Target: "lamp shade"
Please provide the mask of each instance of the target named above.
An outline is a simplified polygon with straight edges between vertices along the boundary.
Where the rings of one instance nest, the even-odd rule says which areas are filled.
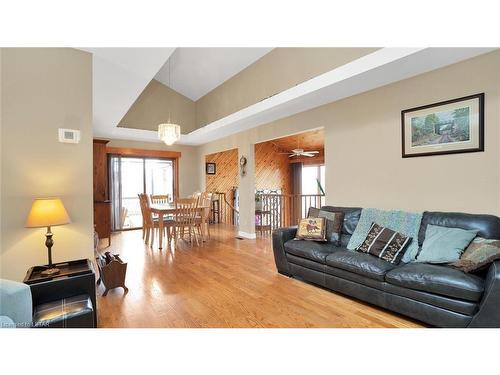
[[[70,218],[62,202],[59,198],[39,198],[34,200],[26,222],[26,227],[32,228],[54,226],[66,224],[71,222]]]

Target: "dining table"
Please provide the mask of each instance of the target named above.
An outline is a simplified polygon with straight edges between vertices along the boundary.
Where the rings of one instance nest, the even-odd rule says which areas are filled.
[[[164,217],[168,215],[174,215],[177,213],[177,209],[173,203],[162,203],[160,204],[151,204],[150,207],[152,213],[158,215],[159,229],[159,249],[161,250],[163,246],[163,231],[165,224]],[[204,218],[209,216],[204,214],[205,210],[210,210],[210,206],[198,206],[197,210],[202,221],[201,229],[202,227],[202,233],[203,233],[205,225],[209,225]],[[170,240],[170,235],[171,234],[167,233],[167,240]]]

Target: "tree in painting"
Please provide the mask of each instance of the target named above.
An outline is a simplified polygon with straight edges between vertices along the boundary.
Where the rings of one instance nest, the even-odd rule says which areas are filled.
[[[464,107],[453,110],[431,113],[425,116],[415,117],[411,117],[411,132],[412,146],[414,147],[467,141],[470,139],[470,120],[469,115],[470,111],[469,107]]]
[[[453,131],[453,135],[457,140],[462,141],[468,141],[470,138],[469,115],[469,106],[464,108],[460,108],[453,111],[453,118],[455,126]]]

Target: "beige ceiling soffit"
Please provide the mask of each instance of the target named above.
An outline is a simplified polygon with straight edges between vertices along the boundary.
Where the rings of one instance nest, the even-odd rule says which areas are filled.
[[[192,145],[201,145],[246,130],[326,104],[430,71],[492,51],[496,48],[383,48],[309,80],[209,124],[181,137],[179,144]],[[157,133],[152,131],[120,128],[119,136],[124,139],[133,139],[145,141],[158,142]]]

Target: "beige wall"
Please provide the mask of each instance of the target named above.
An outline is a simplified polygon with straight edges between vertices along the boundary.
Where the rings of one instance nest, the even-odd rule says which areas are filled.
[[[155,80],[151,81],[121,121],[118,126],[129,128],[152,130],[157,130],[158,124],[166,121],[171,109],[171,120],[181,124],[182,133],[186,134],[200,127],[217,120],[294,86],[375,51],[378,48],[276,48],[198,100],[194,102]]]
[[[179,164],[179,191],[181,197],[185,197],[195,192],[201,190],[200,175],[198,171],[198,166],[199,160],[197,147],[177,145],[167,146],[163,143],[151,142],[143,142],[124,140],[112,140],[106,145],[110,147],[121,147],[141,149],[155,150],[176,151],[181,152],[181,156]],[[204,157],[202,163],[204,168],[205,164]]]
[[[247,158],[246,173],[243,177],[240,173],[239,196],[239,235],[246,238],[255,238],[255,198],[254,200],[255,192],[255,149],[253,144],[247,143],[248,144],[241,145],[238,150],[238,161],[243,157]]]
[[[196,122],[198,128],[258,102],[301,83],[377,50],[377,48],[276,48],[251,65],[201,98],[196,103]]]
[[[120,122],[118,126],[123,127],[156,131],[158,128],[158,124],[167,122],[170,116],[171,121],[182,125],[181,130],[184,135],[195,130],[195,103],[191,100],[166,86],[156,80],[152,80],[137,99]]]
[[[2,237],[3,239],[2,230],[2,216],[1,212],[2,206],[1,202],[3,182],[2,184],[2,162],[3,158],[2,147],[2,140],[3,118],[3,104],[2,95],[3,91],[2,80],[3,73],[2,72],[3,50],[4,49],[0,48],[0,247],[2,244]],[[2,275],[2,266],[1,247],[0,250],[0,278]]]
[[[500,214],[500,84],[500,50],[425,74],[326,105],[201,146],[199,156],[201,161],[206,154],[233,148],[245,149],[247,145],[319,127],[325,127],[325,152],[327,204],[417,210],[440,210]],[[485,92],[485,152],[401,159],[401,110],[481,92]],[[200,166],[198,172],[201,176],[204,172]]]
[[[325,133],[327,202],[331,204],[351,205],[418,210],[437,210],[500,214],[500,51],[497,51],[335,103],[316,111],[324,111],[331,122]],[[410,158],[401,159],[401,139],[400,110],[481,92],[485,92],[485,152]]]
[[[31,265],[47,264],[47,251],[44,245],[46,229],[28,229],[23,227],[34,197],[60,196],[72,220],[71,224],[53,228],[54,237],[53,258],[55,262],[73,259],[93,258],[92,163],[92,59],[90,54],[78,50],[62,48],[28,48],[24,49],[3,49],[1,56],[1,118],[2,124],[1,149],[1,277],[21,281]],[[59,144],[57,129],[62,127],[81,130],[81,140],[79,144]]]

